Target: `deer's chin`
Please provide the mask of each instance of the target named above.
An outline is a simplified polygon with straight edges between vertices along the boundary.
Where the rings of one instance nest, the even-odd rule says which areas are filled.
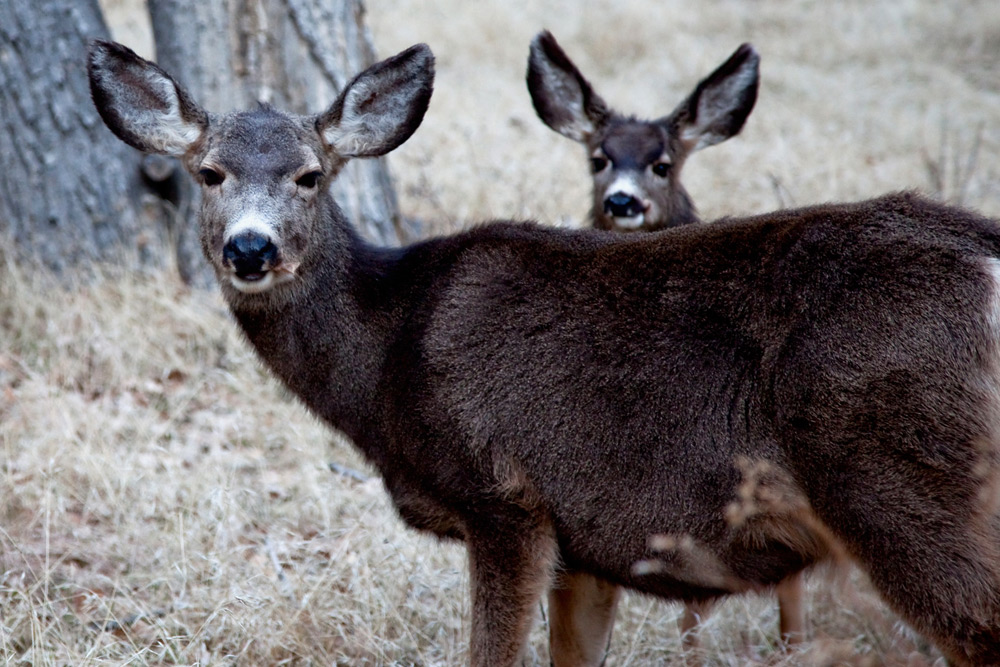
[[[640,213],[633,216],[617,216],[613,218],[614,224],[617,228],[625,230],[632,230],[637,229],[642,226],[645,221],[645,213]]]
[[[294,273],[274,270],[263,271],[258,274],[251,274],[242,277],[235,274],[230,274],[229,277],[230,284],[237,290],[245,294],[259,294],[270,290],[281,284],[294,280],[295,276]]]

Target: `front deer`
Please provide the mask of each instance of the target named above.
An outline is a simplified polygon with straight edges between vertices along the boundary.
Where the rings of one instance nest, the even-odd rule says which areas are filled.
[[[889,603],[959,664],[1000,663],[1000,562],[997,513],[1000,424],[1000,227],[974,214],[905,195],[680,228],[656,235],[626,236],[502,222],[399,249],[375,248],[361,240],[330,196],[329,183],[349,158],[386,154],[413,133],[427,107],[433,79],[433,56],[418,45],[363,72],[349,83],[326,113],[301,118],[266,107],[222,116],[205,113],[164,71],[117,44],[96,41],[89,56],[93,97],[104,120],[120,138],[139,149],[178,156],[202,185],[201,237],[237,323],[268,366],[315,413],[348,436],[378,469],[401,516],[413,527],[465,541],[472,602],[470,661],[475,666],[518,663],[534,611],[557,565],[663,598],[703,599],[775,585],[826,552],[826,534],[857,560]],[[752,496],[784,502],[743,502],[740,521],[732,521],[734,505]]]
[[[550,128],[586,146],[593,172],[592,227],[617,231],[651,231],[698,222],[695,208],[679,177],[687,156],[698,149],[719,143],[740,132],[755,103],[759,80],[759,56],[749,43],[741,45],[730,58],[696,86],[695,90],[670,115],[655,121],[644,121],[615,112],[595,92],[549,31],[540,32],[531,43],[526,80],[537,114]],[[608,645],[620,592],[616,586],[582,573],[563,571],[549,596],[550,642],[554,665],[599,664]],[[780,631],[783,639],[796,644],[805,636],[801,575],[796,574],[775,586],[780,612]],[[696,644],[695,628],[711,603],[687,604],[679,627],[689,648]]]
[[[596,92],[548,31],[543,31],[532,40],[526,82],[537,114],[553,130],[585,146],[593,175],[592,225],[598,229],[622,231],[642,230],[651,231],[699,221],[696,210],[680,179],[684,162],[691,153],[723,141],[739,133],[756,102],[759,79],[759,56],[750,44],[742,44],[726,61],[697,85],[695,89],[672,113],[657,120],[646,121],[614,111]]]

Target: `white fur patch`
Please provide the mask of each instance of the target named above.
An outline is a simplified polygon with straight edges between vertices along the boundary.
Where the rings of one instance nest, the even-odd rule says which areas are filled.
[[[247,232],[252,232],[265,237],[273,241],[276,235],[276,229],[268,223],[265,217],[256,209],[250,209],[234,222],[227,226],[224,238],[226,242],[238,235]]]
[[[362,82],[358,82],[348,93],[345,98],[341,118],[339,122],[327,128],[323,135],[325,140],[343,157],[354,157],[364,152],[367,143],[364,138],[367,129],[364,122],[364,117],[357,114],[354,110],[359,96],[364,94],[367,88]]]
[[[619,174],[611,184],[606,188],[604,196],[605,199],[616,193],[622,193],[633,197],[641,201],[644,199],[642,190],[633,175],[629,174]]]
[[[697,122],[682,128],[681,139],[685,144],[693,144],[691,152],[719,143],[729,138],[730,134],[721,134],[711,131],[712,127],[737,106],[742,92],[754,82],[756,75],[754,68],[749,63],[717,85],[708,87],[704,90],[698,103]]]
[[[989,411],[991,419],[992,431],[981,444],[982,450],[982,457],[974,473],[983,481],[979,494],[989,516],[994,516],[1000,509],[1000,260],[989,257],[984,259],[984,267],[991,289],[990,297],[985,314],[985,320],[993,346],[991,363],[986,372],[984,380],[987,392],[992,401]]]
[[[986,314],[987,321],[1000,347],[1000,259],[989,257],[984,260],[985,267],[987,275],[991,282],[992,286],[992,298]]]
[[[344,158],[363,157],[372,157],[381,152],[378,147],[382,145],[385,137],[389,136],[395,132],[397,115],[381,113],[357,113],[359,106],[370,94],[371,85],[363,79],[356,82],[345,96],[340,122],[326,129],[323,134],[324,139]],[[398,116],[405,116],[405,112],[401,109]]]
[[[545,87],[551,100],[557,101],[563,110],[570,115],[571,120],[552,128],[569,139],[585,143],[589,136],[595,132],[595,126],[583,108],[583,96],[579,85],[575,78],[560,68],[554,66],[539,48],[537,52],[538,57],[535,61],[545,83]]]
[[[986,323],[994,346],[993,353],[993,363],[992,374],[988,380],[991,384],[991,392],[995,397],[997,417],[1000,421],[1000,260],[991,257],[984,259],[984,266],[991,289],[991,296],[985,314]],[[1000,438],[1000,423],[997,424],[997,436]]]
[[[230,275],[229,279],[234,288],[244,293],[251,294],[264,292],[273,287],[275,280],[275,275],[273,271],[268,271],[261,279],[254,281],[243,280],[234,274]]]
[[[640,213],[639,215],[624,217],[626,216],[615,216],[613,219],[616,226],[623,229],[636,229],[642,226],[645,221],[645,215]]]
[[[159,89],[161,98],[167,103],[167,110],[143,109],[134,115],[122,114],[132,123],[136,133],[144,138],[153,149],[169,155],[180,156],[200,137],[203,129],[200,125],[184,121],[180,111],[180,105],[174,83],[151,70],[142,73],[152,87]],[[126,111],[119,108],[119,112]]]
[[[269,290],[281,284],[294,280],[297,277],[292,273],[272,270],[265,273],[261,279],[254,281],[250,281],[244,280],[232,273],[229,277],[230,282],[235,289],[246,294],[258,294]]]

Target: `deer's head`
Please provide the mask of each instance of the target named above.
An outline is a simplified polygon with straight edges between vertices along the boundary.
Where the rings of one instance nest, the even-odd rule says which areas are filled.
[[[750,44],[742,44],[729,59],[699,84],[691,94],[669,115],[649,122],[615,112],[596,92],[548,31],[543,31],[532,41],[526,82],[538,115],[550,128],[586,147],[593,177],[593,223],[596,228],[621,231],[658,229],[698,221],[695,209],[680,180],[681,169],[688,155],[703,148],[722,142],[741,130],[756,101],[759,77],[759,56]]]
[[[304,269],[318,225],[330,225],[341,216],[327,189],[349,158],[381,156],[403,143],[418,128],[430,101],[434,75],[433,56],[427,45],[418,45],[377,64],[355,77],[326,111],[312,116],[295,116],[266,106],[222,115],[206,113],[170,75],[121,44],[96,40],[90,50],[89,73],[93,100],[106,124],[123,141],[144,152],[177,156],[202,187],[200,231],[204,252],[221,281],[244,293],[266,292],[291,281]]]

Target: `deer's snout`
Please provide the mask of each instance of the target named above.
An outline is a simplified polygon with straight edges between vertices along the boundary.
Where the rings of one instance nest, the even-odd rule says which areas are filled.
[[[606,214],[616,217],[623,217],[630,218],[644,213],[646,208],[644,204],[636,197],[627,193],[619,191],[612,194],[604,200],[604,210]]]
[[[225,245],[223,249],[223,259],[232,266],[237,277],[246,281],[260,280],[268,270],[274,267],[277,262],[278,250],[268,237],[255,231],[246,231],[232,237]]]

